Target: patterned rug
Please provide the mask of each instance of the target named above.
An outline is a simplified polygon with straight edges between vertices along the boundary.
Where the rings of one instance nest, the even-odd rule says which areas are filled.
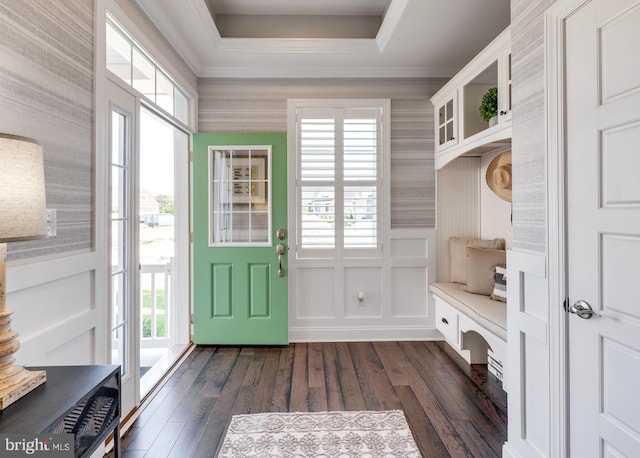
[[[356,412],[284,413],[270,413],[233,416],[219,454],[219,458],[247,458],[251,457],[270,458],[315,457],[330,458],[338,457],[379,458],[385,457],[417,458],[421,457],[402,411],[361,411]]]

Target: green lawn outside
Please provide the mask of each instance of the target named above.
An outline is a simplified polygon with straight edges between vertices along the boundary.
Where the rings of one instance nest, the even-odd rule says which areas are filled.
[[[166,337],[166,327],[165,306],[165,289],[156,289],[156,337]],[[152,338],[152,318],[151,314],[152,306],[151,290],[143,290],[142,295],[142,302],[143,338]]]

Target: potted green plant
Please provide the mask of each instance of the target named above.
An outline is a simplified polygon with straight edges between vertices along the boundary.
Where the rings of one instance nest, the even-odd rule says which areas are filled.
[[[498,107],[498,91],[496,86],[487,90],[483,96],[481,103],[479,107],[479,111],[482,118],[485,122],[489,122],[490,127],[497,123]]]

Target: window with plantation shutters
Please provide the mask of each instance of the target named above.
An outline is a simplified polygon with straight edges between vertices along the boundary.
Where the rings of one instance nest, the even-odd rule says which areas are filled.
[[[382,176],[381,158],[382,107],[370,106],[354,107],[352,102],[348,107],[299,107],[296,112],[297,163],[296,178],[297,243],[297,256],[301,258],[327,258],[380,257],[382,248],[381,202]]]

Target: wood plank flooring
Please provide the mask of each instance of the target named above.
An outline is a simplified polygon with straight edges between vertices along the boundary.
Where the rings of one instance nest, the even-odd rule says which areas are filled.
[[[123,458],[151,457],[211,457],[215,455],[232,415],[245,413],[344,410],[403,410],[420,450],[425,457],[500,457],[502,444],[506,441],[507,416],[506,395],[495,378],[481,365],[469,366],[442,342],[366,342],[362,343],[322,343],[292,344],[287,347],[228,347],[198,346],[177,370],[139,417],[122,441]]]

